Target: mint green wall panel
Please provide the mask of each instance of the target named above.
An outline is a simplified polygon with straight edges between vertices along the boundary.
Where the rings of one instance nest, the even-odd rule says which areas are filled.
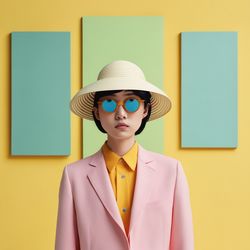
[[[11,35],[11,155],[70,155],[70,111],[69,107],[70,97],[70,32],[13,32]]]
[[[237,78],[238,74],[237,69],[237,32],[182,32],[181,37],[181,76],[182,80],[181,85],[181,131],[182,135],[181,140],[182,147],[213,148],[236,148],[238,143],[238,105],[237,101],[238,95]]]
[[[163,30],[164,19],[160,16],[86,16],[82,18],[83,44],[83,86],[96,81],[99,71],[107,64],[115,60],[127,60],[136,63],[144,72],[146,79],[162,89],[164,88],[164,84],[163,79],[164,75],[163,71],[164,43],[163,39],[164,35]],[[143,132],[137,136],[137,141],[147,149],[162,153],[164,149],[163,133],[164,127],[163,118],[148,122]],[[89,155],[97,151],[106,139],[106,134],[102,134],[97,128],[94,121],[83,120],[83,153],[84,157]]]

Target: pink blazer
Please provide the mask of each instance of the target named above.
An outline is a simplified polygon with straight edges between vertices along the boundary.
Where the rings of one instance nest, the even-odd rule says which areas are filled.
[[[59,198],[55,245],[55,250],[167,250],[194,250],[194,244],[192,216],[188,184],[187,180],[180,162],[174,158],[146,150],[139,144],[138,154],[137,175],[131,214],[129,235],[127,237],[115,198],[101,150],[90,156],[72,163],[68,165],[64,168],[60,185]]]

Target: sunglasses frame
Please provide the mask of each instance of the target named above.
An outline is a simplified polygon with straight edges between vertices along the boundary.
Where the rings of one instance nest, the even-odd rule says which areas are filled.
[[[115,98],[111,97],[107,97],[102,100],[97,102],[101,107],[103,111],[110,114],[111,113],[113,113],[117,111],[118,107],[122,105],[125,111],[129,113],[134,113],[139,109],[140,105],[140,104],[145,102],[146,101],[142,99],[136,96],[137,97],[128,97],[123,100],[119,101],[118,102]],[[117,105],[116,106],[115,110],[111,112],[109,112],[103,109],[102,105],[103,101],[108,100],[106,99],[110,99],[116,102]],[[138,108],[134,111],[128,111],[125,106],[125,102],[130,99],[134,99],[138,100],[139,104]]]

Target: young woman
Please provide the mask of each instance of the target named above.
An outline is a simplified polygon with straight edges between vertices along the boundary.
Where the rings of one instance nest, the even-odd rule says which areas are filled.
[[[141,145],[136,142],[136,135],[142,132],[147,122],[161,117],[171,109],[171,102],[168,96],[158,88],[145,80],[143,71],[134,63],[127,61],[115,61],[105,66],[100,72],[97,81],[81,89],[71,100],[71,110],[81,118],[93,120],[100,131],[107,134],[107,139],[103,144],[99,151],[92,155],[74,162],[65,167],[62,176],[59,193],[59,200],[55,246],[55,250],[185,250],[194,250],[194,242],[192,216],[188,184],[180,161],[174,158],[144,149]]]

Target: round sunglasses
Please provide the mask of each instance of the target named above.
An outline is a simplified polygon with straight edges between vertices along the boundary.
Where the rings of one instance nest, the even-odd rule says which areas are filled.
[[[130,113],[136,112],[139,108],[141,103],[144,103],[144,100],[143,100],[138,97],[129,97],[125,99],[122,101],[118,101],[112,98],[113,97],[107,97],[109,98],[104,98],[104,99],[97,102],[97,103],[101,105],[102,110],[106,112],[111,113],[116,111],[121,104],[125,110]]]

